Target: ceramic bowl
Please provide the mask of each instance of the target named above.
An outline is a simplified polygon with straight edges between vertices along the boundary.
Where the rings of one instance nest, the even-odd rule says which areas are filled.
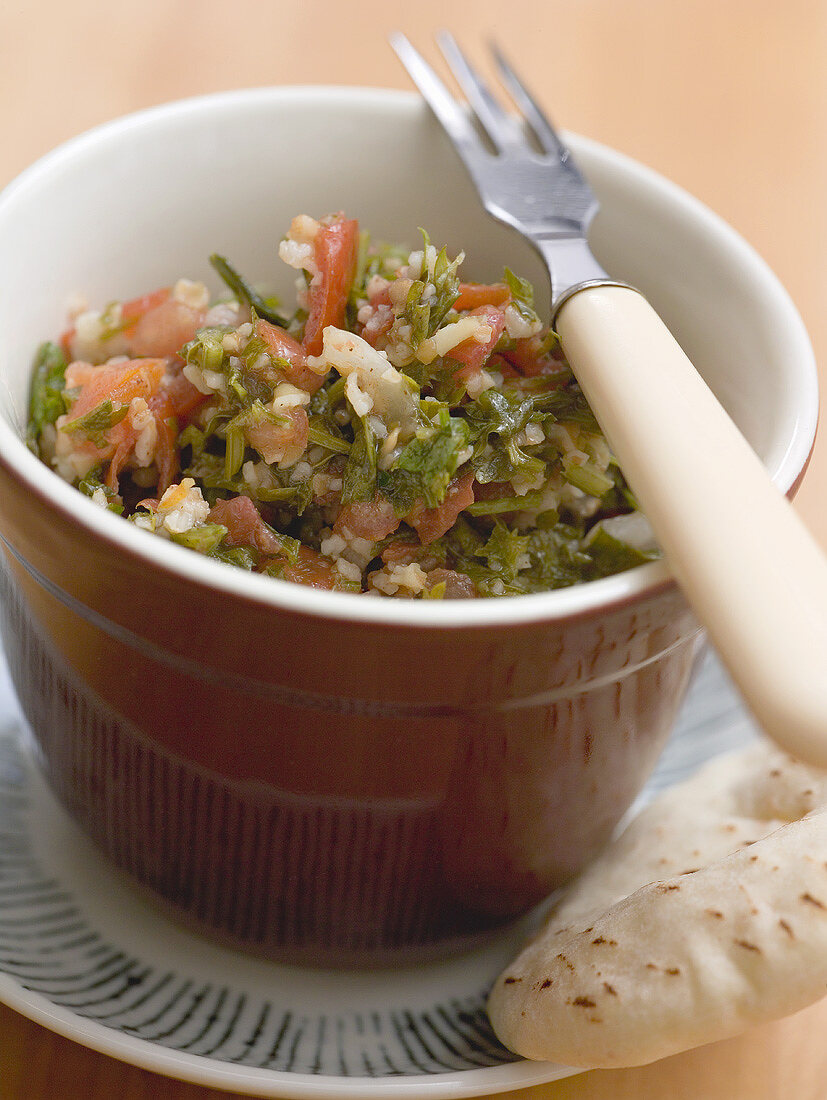
[[[529,246],[485,216],[438,127],[416,96],[377,90],[274,87],[165,105],[106,125],[66,144],[27,171],[0,196],[0,262],[6,281],[0,304],[0,489],[4,638],[15,683],[52,788],[99,845],[152,895],[190,923],[252,950],[300,962],[358,965],[453,951],[523,913],[578,870],[605,841],[649,774],[672,725],[702,635],[663,562],[575,588],[507,600],[395,601],[316,591],[233,569],[146,534],[82,497],[27,451],[22,439],[34,347],[62,330],[69,295],[81,291],[92,303],[130,297],[183,275],[211,281],[207,256],[222,251],[254,278],[271,278],[279,239],[295,213],[344,209],[383,239],[415,242],[422,224],[436,241],[467,250],[466,272],[481,280],[499,278],[504,262],[534,281],[542,295],[548,282]],[[613,151],[573,137],[574,152],[602,201],[592,245],[608,271],[647,292],[785,492],[799,480],[813,444],[817,398],[813,357],[800,318],[773,274],[734,232],[684,192]]]

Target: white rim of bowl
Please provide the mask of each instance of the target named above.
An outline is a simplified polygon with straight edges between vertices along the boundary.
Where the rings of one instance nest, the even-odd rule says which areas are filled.
[[[665,560],[652,562],[600,580],[546,592],[506,598],[439,601],[381,599],[321,590],[248,572],[217,562],[134,527],[86,498],[35,457],[5,421],[0,421],[0,454],[27,486],[107,543],[162,570],[237,597],[288,612],[352,622],[426,628],[503,627],[584,615],[638,598],[674,580]],[[719,237],[750,271],[756,293],[772,302],[785,328],[790,362],[796,365],[802,398],[792,437],[777,469],[770,471],[774,483],[786,493],[806,466],[815,436],[818,407],[817,370],[813,350],[801,317],[786,290],[764,260],[732,227],[692,195],[651,169],[602,144],[574,135],[568,135],[574,148],[616,165],[638,185],[660,194]],[[412,112],[428,110],[419,96],[411,92],[377,88],[313,85],[243,89],[189,98],[149,108],[109,121],[66,141],[27,168],[0,192],[0,215],[26,189],[87,148],[120,135],[175,118],[241,106],[252,107],[287,101],[326,104],[332,96],[356,106]]]

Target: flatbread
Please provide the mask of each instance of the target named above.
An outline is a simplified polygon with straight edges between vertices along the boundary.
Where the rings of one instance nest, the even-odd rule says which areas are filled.
[[[794,1012],[827,993],[827,812],[827,772],[798,763],[766,744],[715,760],[687,782],[664,793],[578,878],[539,934],[497,980],[489,999],[489,1014],[496,1033],[509,1048],[526,1057],[592,1068],[643,1064],[700,1044],[734,1035],[755,1024]]]

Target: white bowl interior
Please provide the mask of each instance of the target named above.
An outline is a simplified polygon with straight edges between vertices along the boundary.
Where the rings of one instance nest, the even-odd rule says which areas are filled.
[[[32,356],[37,344],[62,332],[69,297],[79,292],[94,305],[142,293],[186,275],[219,287],[206,259],[211,251],[224,252],[251,280],[270,282],[290,300],[293,273],[276,258],[277,245],[294,214],[346,210],[380,239],[418,243],[417,226],[426,227],[435,243],[466,251],[465,278],[499,279],[504,262],[533,281],[542,308],[548,304],[548,280],[538,258],[524,240],[484,215],[470,183],[435,121],[416,96],[375,90],[288,88],[253,90],[191,100],[131,116],[74,140],[28,170],[0,197],[0,266],[7,276],[0,304],[0,409],[3,421],[18,437],[23,429]],[[801,321],[778,282],[746,243],[704,207],[665,180],[604,147],[572,137],[573,150],[597,192],[602,207],[593,227],[593,248],[610,274],[635,284],[649,296],[781,486],[787,489],[803,465],[814,435],[817,398],[812,354]],[[62,494],[53,474],[32,464],[0,422],[0,447],[15,458],[22,474]],[[79,514],[93,516],[85,501]]]

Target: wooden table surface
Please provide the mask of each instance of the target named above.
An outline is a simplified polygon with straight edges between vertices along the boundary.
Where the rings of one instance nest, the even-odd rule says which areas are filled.
[[[698,195],[753,243],[783,280],[807,323],[820,361],[827,358],[827,4],[817,0],[582,0],[456,0],[450,11],[438,0],[396,4],[387,0],[305,0],[304,4],[247,0],[72,0],[6,0],[0,9],[0,40],[4,45],[0,79],[0,184],[53,145],[99,122],[143,106],[201,92],[274,83],[333,83],[407,87],[407,81],[386,44],[386,32],[399,26],[425,49],[432,31],[447,23],[479,59],[484,41],[495,33],[557,119],[648,164]],[[507,1095],[528,1100],[622,1100],[666,1096],[673,1100],[822,1100],[827,1094],[827,1000],[791,1018],[754,1030],[746,1035],[639,1069],[593,1073]],[[70,1043],[0,1006],[0,1099],[7,1100],[207,1099],[231,1095],[157,1077]],[[821,438],[796,504],[822,544],[827,545],[827,438]]]

